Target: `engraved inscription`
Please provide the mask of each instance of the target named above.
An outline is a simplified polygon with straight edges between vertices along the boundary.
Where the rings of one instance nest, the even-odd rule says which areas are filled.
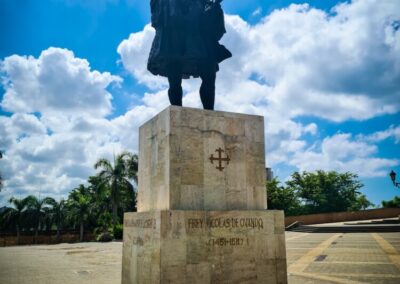
[[[221,237],[223,238],[215,238],[208,240],[207,244],[214,247],[217,246],[223,247],[224,246],[238,246],[249,245],[249,242],[247,238],[246,239],[242,238],[227,238]]]
[[[214,156],[212,153],[209,159],[213,165],[215,160],[216,162],[217,160],[218,164],[216,167],[219,171],[224,171],[222,170],[226,168],[222,166],[222,162],[226,162],[227,166],[228,164],[229,166],[230,158],[227,154],[225,158],[222,157],[222,153],[226,152],[220,148],[219,148],[215,151],[218,153],[218,157],[214,157]]]
[[[150,237],[148,236],[144,236],[143,238],[139,236],[135,237],[133,237],[132,240],[132,244],[135,245],[139,246],[143,246],[150,241]]]
[[[130,220],[125,220],[124,225],[126,227],[145,228],[151,228],[155,229],[156,227],[156,219],[128,219]]]
[[[132,242],[134,245],[143,246],[145,241],[140,237],[134,237],[132,240]]]
[[[211,218],[206,220],[199,218],[189,218],[187,222],[190,229],[214,228],[251,228],[260,230],[264,228],[263,218]]]

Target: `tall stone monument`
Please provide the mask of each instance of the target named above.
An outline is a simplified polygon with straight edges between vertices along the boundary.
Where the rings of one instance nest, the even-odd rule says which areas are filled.
[[[145,283],[287,283],[286,256],[283,211],[266,211],[264,132],[264,117],[224,112],[203,110],[171,106],[140,127],[139,135],[139,170],[138,213],[125,213],[124,220],[124,234],[122,280],[122,284]]]

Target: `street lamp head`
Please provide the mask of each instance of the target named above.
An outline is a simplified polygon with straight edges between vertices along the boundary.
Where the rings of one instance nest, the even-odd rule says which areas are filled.
[[[390,175],[390,177],[393,183],[395,183],[396,179],[396,173],[392,170],[389,175]]]

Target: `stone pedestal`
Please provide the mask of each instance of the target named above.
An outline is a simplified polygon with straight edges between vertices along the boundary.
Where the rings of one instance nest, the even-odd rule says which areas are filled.
[[[140,127],[138,213],[127,213],[124,217],[124,235],[122,283],[287,283],[286,268],[286,258],[283,211],[266,211],[264,132],[263,117],[214,111],[209,111],[171,106]]]
[[[266,208],[265,177],[264,126],[263,117],[214,111],[209,111],[171,106],[139,128],[139,184],[138,211],[159,210],[257,210]]]

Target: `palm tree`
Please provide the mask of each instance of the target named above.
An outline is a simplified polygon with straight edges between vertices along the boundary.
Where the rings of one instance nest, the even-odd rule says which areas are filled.
[[[35,196],[31,195],[27,197],[26,196],[27,202],[27,210],[29,213],[32,219],[31,218],[35,232],[34,242],[36,245],[38,237],[38,233],[40,225],[43,225],[44,220],[45,222],[46,215],[49,211],[49,206],[52,206],[50,205],[56,201],[52,197],[48,197],[41,199]]]
[[[15,223],[17,235],[17,244],[21,243],[20,242],[20,232],[22,224],[23,219],[27,208],[27,202],[28,202],[27,198],[22,199],[18,199],[14,197],[13,197],[8,201],[15,207],[13,208],[7,208],[5,213],[4,214],[6,220],[12,221]]]
[[[138,175],[137,177],[138,169],[138,155],[136,154],[128,153],[127,157],[128,157],[126,161],[128,174],[128,178],[134,180],[137,185],[138,183]]]
[[[52,223],[56,225],[57,229],[57,241],[61,240],[60,239],[60,231],[63,226],[66,216],[67,212],[67,208],[66,203],[64,199],[62,199],[58,202],[54,200],[54,202],[51,202],[52,209],[51,210],[51,219]]]
[[[69,196],[68,201],[69,215],[68,217],[76,224],[78,223],[80,227],[80,237],[79,239],[82,243],[84,234],[84,227],[90,216],[90,214],[93,208],[93,204],[91,195],[88,192],[84,185],[80,185],[80,186],[72,191]]]
[[[103,184],[108,184],[110,191],[111,203],[112,207],[113,223],[115,226],[117,223],[118,213],[118,209],[121,205],[121,198],[125,191],[133,191],[133,186],[128,180],[130,176],[134,178],[134,175],[130,175],[128,169],[130,167],[127,162],[131,155],[129,152],[124,152],[114,157],[114,163],[112,164],[109,160],[103,158],[97,161],[95,165],[94,164],[95,169],[102,168],[98,175]]]

